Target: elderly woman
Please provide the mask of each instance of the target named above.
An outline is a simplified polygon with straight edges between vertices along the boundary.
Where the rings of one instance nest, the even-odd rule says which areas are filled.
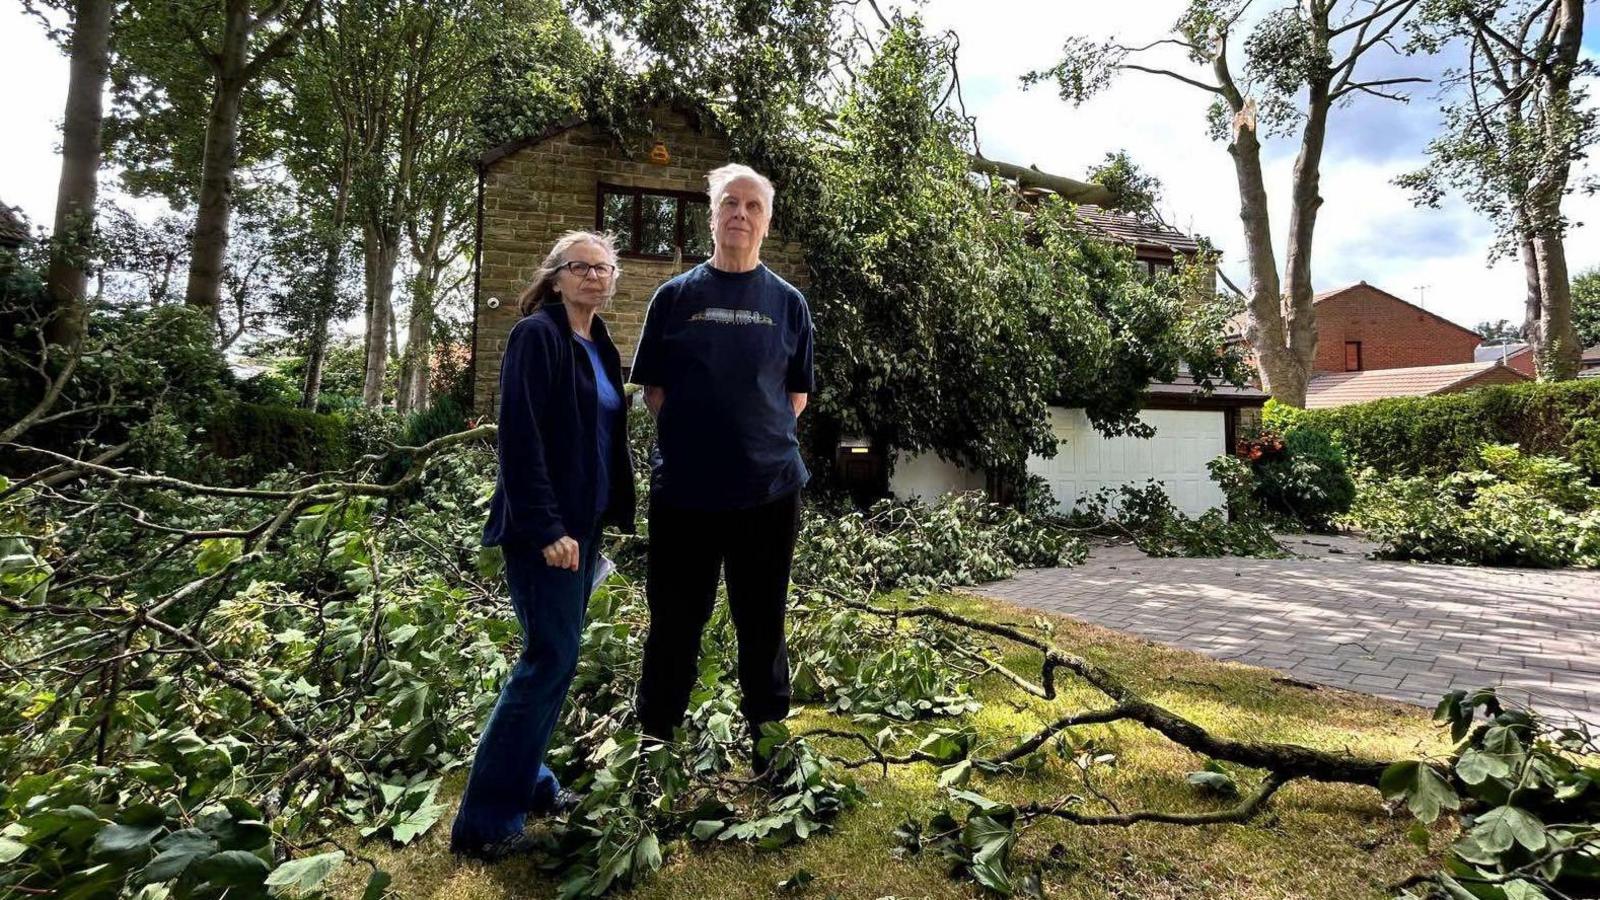
[[[484,730],[451,836],[453,851],[492,860],[527,848],[525,817],[567,810],[577,799],[561,788],[543,760],[574,673],[604,524],[632,530],[635,502],[628,450],[619,355],[598,312],[614,293],[618,266],[610,237],[576,230],[558,239],[518,303],[523,317],[509,334],[502,363],[498,442],[499,476],[482,542],[502,548],[511,600],[524,634],[524,646]]]
[[[728,600],[737,635],[742,708],[751,732],[753,768],[763,774],[768,761],[759,744],[761,724],[783,719],[789,710],[790,686],[784,631],[788,583],[799,520],[800,492],[809,476],[800,456],[795,423],[813,387],[811,317],[803,294],[760,262],[760,249],[771,219],[774,191],[769,179],[737,163],[708,173],[714,252],[708,261],[661,285],[650,303],[631,374],[658,420],[658,445],[653,464],[649,522],[647,597],[651,618],[636,704],[643,730],[666,741],[682,721],[696,673],[701,634],[712,610],[720,571],[725,568]]]

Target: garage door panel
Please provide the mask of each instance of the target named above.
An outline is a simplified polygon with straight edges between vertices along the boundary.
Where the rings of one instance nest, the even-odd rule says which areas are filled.
[[[1210,481],[1206,463],[1225,452],[1225,415],[1219,411],[1183,410],[1144,410],[1139,418],[1155,430],[1153,438],[1125,436],[1106,438],[1094,430],[1081,409],[1051,408],[1051,426],[1059,444],[1056,458],[1032,457],[1027,468],[1047,481],[1060,510],[1069,510],[1103,488],[1115,489],[1125,484],[1140,485],[1153,478],[1161,483],[1176,507],[1192,516],[1223,504],[1222,492]]]

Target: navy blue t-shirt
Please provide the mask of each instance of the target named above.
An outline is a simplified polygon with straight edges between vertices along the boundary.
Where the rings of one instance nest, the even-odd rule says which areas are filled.
[[[800,292],[762,264],[747,272],[726,272],[703,263],[661,285],[651,301],[629,378],[633,383],[664,388],[664,402],[659,414],[657,451],[652,461],[652,495],[681,508],[716,510],[749,508],[803,487],[809,476],[800,456],[789,393],[813,392],[813,331],[808,305]]]
[[[595,375],[597,408],[596,423],[596,442],[599,458],[596,474],[596,514],[604,513],[609,502],[609,469],[617,418],[623,407],[622,399],[608,376],[596,344],[580,335],[574,334],[586,352]]]

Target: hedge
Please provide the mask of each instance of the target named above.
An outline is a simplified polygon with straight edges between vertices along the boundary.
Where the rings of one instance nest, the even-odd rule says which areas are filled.
[[[1527,454],[1558,456],[1579,465],[1590,478],[1600,482],[1600,378],[1550,383],[1534,382],[1486,387],[1460,393],[1421,397],[1393,398],[1331,409],[1301,410],[1269,402],[1264,419],[1266,427],[1280,431],[1293,421],[1311,423],[1333,434],[1357,466],[1371,466],[1384,475],[1439,475],[1475,466],[1479,447],[1487,443],[1516,444]]]
[[[237,475],[247,483],[289,466],[306,472],[326,470],[346,465],[350,457],[348,426],[340,417],[283,406],[246,403],[237,403],[224,408],[207,423],[213,449],[221,458],[232,459],[249,456],[248,464]]]

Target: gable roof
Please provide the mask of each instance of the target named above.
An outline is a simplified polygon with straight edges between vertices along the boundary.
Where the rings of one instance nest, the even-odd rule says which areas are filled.
[[[1498,381],[1532,380],[1526,375],[1495,361],[1390,369],[1380,369],[1318,374],[1307,385],[1306,408],[1311,409],[1341,406],[1392,397],[1424,396],[1461,388],[1486,376],[1492,376]]]
[[[14,247],[32,240],[25,224],[13,209],[0,201],[0,246]]]
[[[1341,297],[1346,294],[1363,288],[1429,316],[1437,321],[1481,340],[1481,336],[1475,331],[1381,289],[1363,280],[1355,284],[1317,294],[1313,298],[1313,304]]]

